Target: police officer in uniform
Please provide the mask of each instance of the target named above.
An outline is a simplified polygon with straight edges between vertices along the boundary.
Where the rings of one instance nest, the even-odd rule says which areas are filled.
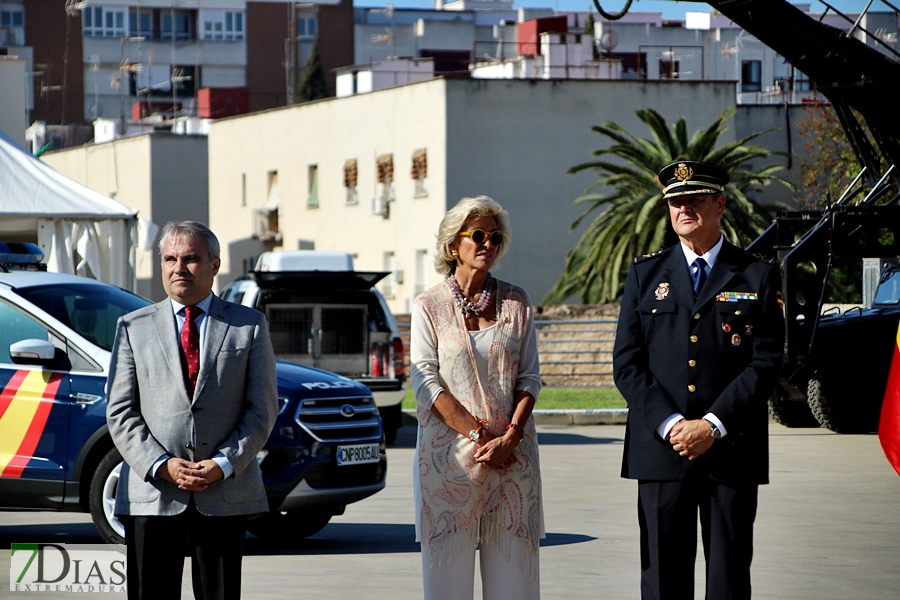
[[[638,513],[641,539],[642,599],[693,599],[698,512],[707,567],[706,598],[710,600],[743,599],[751,597],[750,570],[758,486],[768,482],[767,400],[776,386],[783,353],[784,327],[778,264],[755,257],[725,241],[718,225],[725,208],[724,186],[729,182],[727,172],[711,164],[681,160],[666,167],[659,173],[673,228],[681,242],[673,247],[635,259],[627,276],[614,349],[614,379],[629,408],[621,476],[638,480]]]

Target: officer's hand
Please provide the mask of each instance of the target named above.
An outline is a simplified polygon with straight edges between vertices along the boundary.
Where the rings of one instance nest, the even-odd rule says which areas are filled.
[[[675,450],[683,457],[693,460],[707,452],[715,440],[709,423],[702,419],[694,420],[683,419],[674,425],[670,433],[669,440]]]

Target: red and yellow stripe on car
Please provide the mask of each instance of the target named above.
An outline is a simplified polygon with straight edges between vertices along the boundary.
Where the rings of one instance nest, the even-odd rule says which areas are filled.
[[[25,369],[16,371],[0,393],[0,477],[19,478],[33,456],[47,422],[63,373]]]

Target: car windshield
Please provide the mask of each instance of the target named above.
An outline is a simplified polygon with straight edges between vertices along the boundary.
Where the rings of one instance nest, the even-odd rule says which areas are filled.
[[[900,271],[889,270],[882,273],[881,280],[874,300],[874,304],[891,304],[896,305],[900,299]]]
[[[88,284],[76,284],[38,286],[15,289],[18,294],[54,317],[62,323],[74,330],[87,340],[108,351],[113,347],[117,320],[121,316],[151,303],[146,299],[110,285]]]

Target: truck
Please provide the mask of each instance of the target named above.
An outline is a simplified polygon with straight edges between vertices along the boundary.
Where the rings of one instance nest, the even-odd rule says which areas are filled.
[[[149,304],[148,300],[111,285],[86,278],[47,272],[41,249],[33,244],[0,243],[0,509],[89,512],[102,539],[108,543],[124,543],[124,528],[113,512],[122,459],[113,443],[106,422],[106,384],[118,317]],[[277,365],[278,411],[275,427],[258,457],[271,513],[248,522],[248,531],[261,537],[290,542],[315,534],[348,505],[379,492],[385,487],[387,464],[383,425],[370,390],[364,385],[324,370],[279,361]]]
[[[371,390],[384,424],[386,442],[392,445],[402,421],[401,405],[405,392],[404,346],[395,320],[384,298],[375,285],[391,273],[354,271],[352,256],[345,252],[300,250],[296,251],[266,252],[260,255],[253,271],[240,276],[222,290],[222,299],[255,308],[266,315],[276,358],[298,364],[324,369],[352,379]]]
[[[782,270],[786,333],[784,365],[781,382],[769,402],[770,416],[788,427],[822,426],[839,433],[865,433],[876,431],[900,322],[900,269],[897,259],[900,254],[900,206],[896,205],[899,195],[882,204],[874,204],[889,191],[886,174],[863,200],[850,204],[862,188],[858,187],[852,192],[856,180],[838,201],[822,210],[780,212],[769,228],[748,247],[749,251],[779,260]],[[840,259],[868,260],[873,263],[875,274],[864,273],[874,291],[871,305],[823,311],[829,275]]]
[[[784,0],[707,0],[710,5],[776,52],[815,83],[816,91],[831,104],[863,172],[835,202],[822,198],[823,210],[782,213],[749,249],[781,261],[786,322],[785,366],[781,385],[769,403],[771,415],[788,426],[823,426],[840,433],[876,431],[897,333],[898,311],[895,265],[900,252],[900,209],[897,205],[900,180],[900,125],[895,108],[900,105],[900,53],[875,32],[866,30],[864,16],[872,2],[867,4],[859,17],[853,20],[825,2],[826,9],[849,23],[846,32],[827,25]],[[822,315],[827,278],[839,258],[873,261],[876,275],[867,279],[878,284],[872,305]],[[871,191],[860,200],[864,186]]]

